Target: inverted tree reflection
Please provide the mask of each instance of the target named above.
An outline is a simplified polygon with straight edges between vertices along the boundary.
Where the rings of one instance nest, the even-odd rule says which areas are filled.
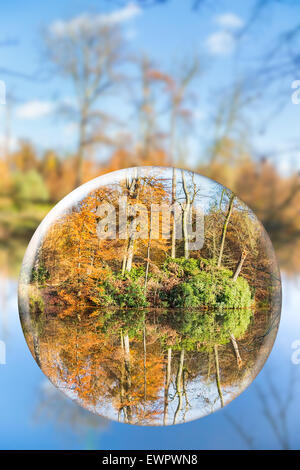
[[[259,354],[265,356],[268,351],[265,342],[259,341],[263,335],[272,336],[273,330],[268,328],[271,312],[263,312],[264,322],[256,324],[252,323],[253,313],[252,309],[219,311],[215,310],[151,309],[111,310],[76,310],[71,317],[53,308],[47,311],[47,321],[38,309],[24,325],[25,335],[32,352],[43,371],[57,387],[90,411],[122,422],[134,424],[174,424],[205,415],[231,401],[249,382],[259,367],[255,363]],[[241,355],[247,366],[240,369],[231,339],[232,334],[239,343]]]

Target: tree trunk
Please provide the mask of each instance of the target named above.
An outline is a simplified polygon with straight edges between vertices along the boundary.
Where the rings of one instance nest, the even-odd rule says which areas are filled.
[[[176,256],[176,217],[175,208],[172,215],[172,225],[171,246],[171,258],[175,258]],[[173,168],[172,179],[172,204],[174,208],[174,206],[176,199],[176,172],[175,168]]]
[[[166,371],[165,387],[164,400],[164,414],[163,425],[167,425],[168,411],[169,401],[168,403],[169,396],[168,398],[169,393],[169,389],[171,376],[171,366],[172,354],[172,350],[169,346],[168,351],[168,355]]]
[[[144,323],[143,336],[143,343],[144,361],[144,365],[143,363],[144,369],[144,402],[146,402],[147,392],[147,357],[146,338],[146,327]]]
[[[134,252],[134,235],[131,235],[129,238],[127,252],[127,257],[125,269],[128,272],[130,272],[132,267],[133,256]]]
[[[121,272],[123,277],[125,275],[126,267],[127,255],[125,252],[123,257],[122,264],[122,270]]]
[[[246,250],[243,250],[240,260],[233,278],[233,281],[236,282],[241,272],[243,266],[248,254]]]
[[[180,356],[180,360],[178,370],[176,381],[176,390],[178,397],[178,405],[175,413],[174,418],[173,424],[176,424],[177,419],[180,411],[181,411],[183,402],[183,383],[182,376],[183,374],[184,356],[185,351],[182,348]]]
[[[77,154],[77,170],[76,175],[75,188],[81,185],[83,181],[83,172],[84,154],[84,150],[86,138],[86,116],[85,111],[81,111],[82,114],[80,119],[79,128],[79,142]]]
[[[134,252],[135,236],[132,232],[129,236],[128,243],[124,255],[122,263],[122,274],[124,277],[125,271],[129,272],[131,271]],[[129,192],[129,197],[133,199],[137,200],[139,196],[139,178],[137,174],[137,168],[134,174],[131,181],[127,179],[127,188]],[[126,214],[126,221],[127,219],[127,212]]]
[[[149,238],[147,250],[147,256],[146,267],[145,278],[145,282],[144,286],[146,290],[147,287],[148,278],[149,270],[150,258],[151,242],[150,238]]]
[[[218,263],[218,267],[221,267],[224,249],[226,236],[229,222],[230,218],[231,218],[235,197],[233,194],[230,199],[228,210],[225,220],[223,228],[221,243],[220,251],[219,256]]]
[[[152,232],[152,212],[151,210],[150,217],[150,222],[149,237],[147,249],[147,260],[146,265],[145,280],[145,284],[144,286],[146,290],[147,285],[149,269],[150,261],[151,242]]]
[[[124,353],[125,363],[125,367],[127,371],[130,371],[130,348],[129,337],[127,333],[125,336],[124,334]]]
[[[237,342],[233,334],[231,334],[231,340],[234,350],[236,356],[237,364],[238,368],[240,369],[241,367],[243,362],[239,352],[239,350]]]
[[[124,354],[125,372],[126,378],[125,383],[126,381],[126,400],[130,402],[131,400],[130,392],[131,388],[131,374],[130,353],[130,347],[129,338],[128,334],[125,334],[123,339],[124,343]],[[132,414],[131,405],[127,404],[125,408],[126,408],[127,417],[128,423],[132,423]]]
[[[221,386],[220,375],[219,363],[218,350],[218,345],[214,345],[215,364],[216,368],[216,379],[218,391],[221,403],[221,407],[224,407],[224,402],[222,390]]]
[[[184,370],[183,373],[183,394],[185,398],[185,409],[184,414],[183,421],[186,422],[186,414],[189,408],[191,408],[191,406],[188,400],[188,398],[186,386],[186,378],[188,374],[187,370]]]
[[[240,260],[233,278],[233,281],[236,282],[239,276],[243,266],[248,254],[246,250],[243,250]],[[234,350],[236,357],[238,368],[241,368],[243,362],[242,361],[239,351],[238,344],[233,334],[231,334],[231,340]]]
[[[33,339],[34,351],[35,359],[37,363],[40,368],[42,367],[41,364],[40,351],[40,347],[39,336],[36,330],[33,330]]]
[[[122,276],[124,276],[126,271],[130,272],[132,268],[132,264],[134,252],[134,246],[135,240],[133,235],[130,235],[128,241],[126,249],[126,252],[123,257],[122,266]]]
[[[125,392],[124,385],[125,379],[124,381],[125,372],[125,368],[123,364],[121,370],[120,389],[120,406],[118,412],[118,421],[120,421],[121,412],[123,409],[124,417],[124,422],[127,423],[127,411],[124,406],[124,398]],[[122,331],[121,329],[120,339],[121,341],[121,348],[124,355],[124,343]]]
[[[183,208],[183,216],[182,225],[183,229],[184,245],[184,256],[187,260],[189,257],[189,243],[188,224],[191,207],[191,202],[190,197],[186,183],[184,172],[182,169],[182,182],[186,200],[185,204]]]

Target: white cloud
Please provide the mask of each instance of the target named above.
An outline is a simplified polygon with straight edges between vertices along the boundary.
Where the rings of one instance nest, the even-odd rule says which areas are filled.
[[[34,100],[26,103],[17,108],[16,112],[16,116],[21,119],[35,119],[43,117],[53,112],[54,108],[54,104],[50,102],[46,101],[42,101]]]
[[[225,31],[220,31],[210,35],[206,40],[205,44],[209,52],[214,55],[227,55],[231,53],[234,49],[236,44],[236,40],[233,34],[229,32]]]
[[[68,21],[58,20],[51,24],[49,29],[50,33],[58,37],[63,37],[67,35],[75,35],[79,32],[90,32],[98,29],[102,26],[111,26],[124,23],[129,21],[142,13],[142,9],[136,4],[131,2],[124,7],[106,14],[100,14],[96,15],[88,14],[82,14]]]
[[[233,29],[239,29],[244,26],[244,21],[238,16],[236,14],[232,13],[228,12],[230,13],[225,13],[216,17],[215,22],[220,26],[224,28]]]
[[[109,14],[105,15],[99,15],[100,19],[102,16],[102,22],[108,24],[116,24],[125,22],[132,19],[134,17],[141,14],[141,8],[137,5],[136,4],[131,2],[126,6]]]

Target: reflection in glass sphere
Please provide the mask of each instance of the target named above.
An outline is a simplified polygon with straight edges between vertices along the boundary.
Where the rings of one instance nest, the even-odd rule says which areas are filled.
[[[19,308],[24,333],[29,347],[40,368],[57,387],[80,405],[97,414],[126,423],[145,425],[162,425],[182,423],[211,413],[227,404],[248,386],[263,366],[275,340],[281,311],[281,287],[280,276],[271,243],[262,226],[250,209],[226,188],[196,173],[170,168],[144,167],[117,171],[91,181],[72,192],[51,211],[38,228],[29,245],[23,262],[19,286]]]

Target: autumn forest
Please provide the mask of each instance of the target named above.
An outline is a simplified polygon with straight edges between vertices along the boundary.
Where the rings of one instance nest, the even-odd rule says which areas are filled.
[[[30,244],[23,265],[20,288],[20,306],[25,335],[36,361],[56,386],[89,410],[127,423],[152,425],[173,424],[190,420],[208,414],[229,402],[245,388],[263,365],[276,334],[280,312],[280,278],[271,243],[262,226],[250,209],[225,187],[193,172],[160,167],[139,167],[105,175],[76,190],[72,198],[50,213]]]

